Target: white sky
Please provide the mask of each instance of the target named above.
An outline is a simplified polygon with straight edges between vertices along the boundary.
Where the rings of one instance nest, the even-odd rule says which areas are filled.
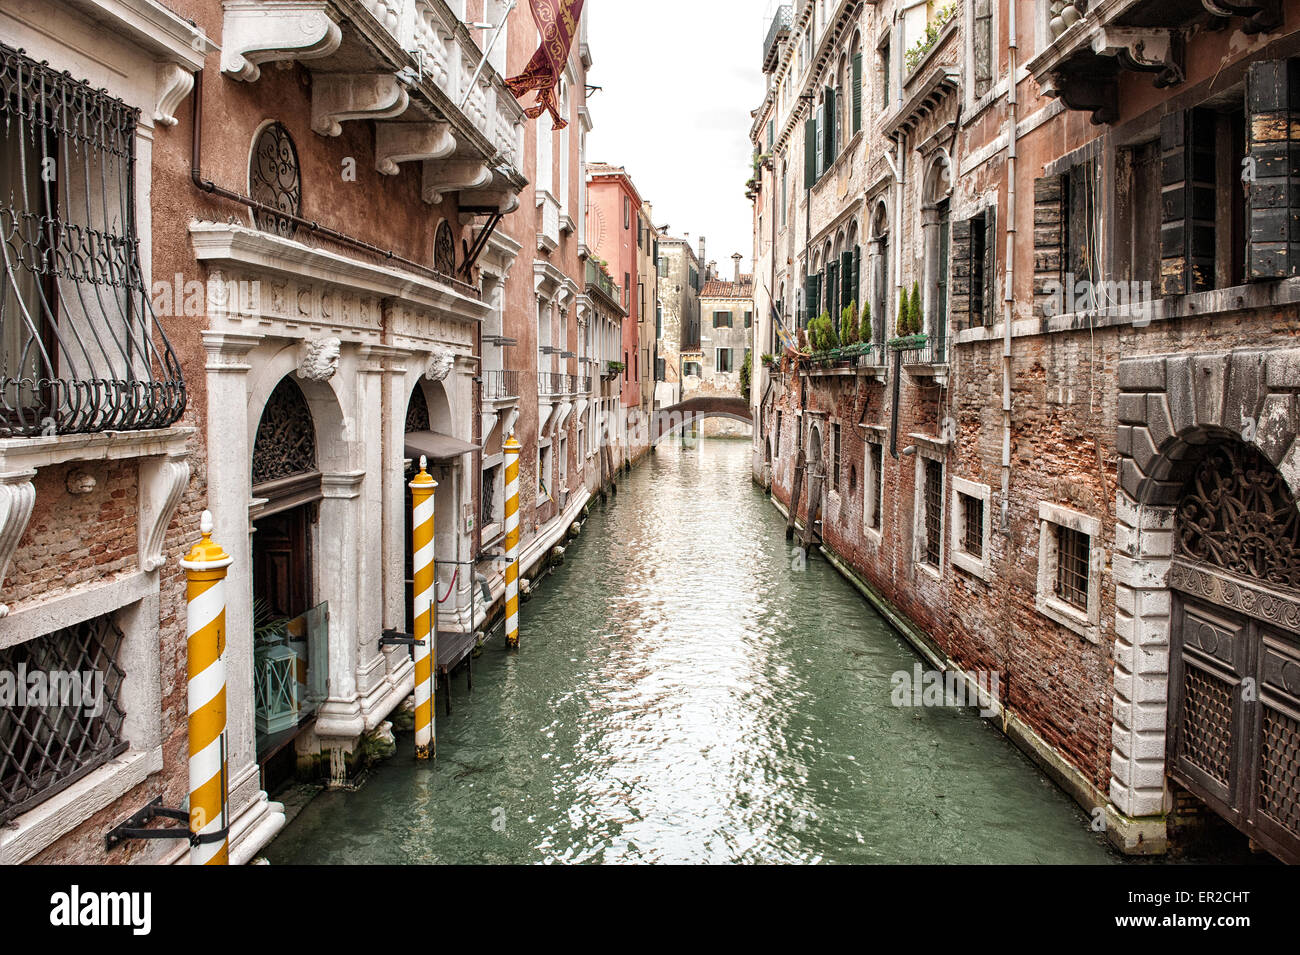
[[[675,238],[689,232],[693,248],[702,234],[707,239],[707,254],[725,278],[731,276],[733,252],[743,254],[742,270],[749,272],[752,255],[752,205],[745,197],[745,182],[752,176],[751,111],[760,105],[766,88],[761,68],[766,15],[772,0],[654,0],[644,4],[624,0],[587,0],[584,9],[593,64],[586,82],[603,88],[589,96],[593,127],[588,139],[587,160],[625,166],[642,197],[653,204],[655,225],[667,224]]]

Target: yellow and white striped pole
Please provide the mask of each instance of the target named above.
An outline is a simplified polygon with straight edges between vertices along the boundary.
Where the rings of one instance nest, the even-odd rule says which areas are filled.
[[[434,721],[435,695],[433,675],[436,649],[435,522],[435,494],[438,484],[427,472],[427,459],[421,456],[419,472],[409,484],[412,494],[413,602],[414,636],[417,642],[414,648],[415,741],[417,759],[428,759],[436,754],[436,741]]]
[[[200,520],[201,539],[180,563],[186,574],[188,683],[189,791],[190,833],[213,839],[190,846],[190,865],[225,865],[229,862],[227,761],[226,746],[227,710],[225,662],[226,626],[225,578],[232,559],[211,537],[213,526],[211,513],[204,510]]]
[[[503,447],[506,462],[505,481],[505,552],[507,560],[505,571],[505,587],[506,641],[508,649],[517,649],[519,640],[518,608],[519,602],[518,596],[519,498],[519,459],[521,447],[512,430]]]

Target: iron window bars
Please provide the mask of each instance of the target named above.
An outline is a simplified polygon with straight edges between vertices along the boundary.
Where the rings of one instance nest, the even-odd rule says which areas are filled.
[[[139,240],[134,221],[136,109],[0,43],[0,251],[3,255],[3,286],[0,290],[0,437],[162,428],[174,423],[185,409],[186,394],[180,366],[152,311],[139,260]]]
[[[984,500],[964,493],[961,497],[963,524],[963,531],[962,548],[968,555],[983,559]]]
[[[13,705],[0,707],[0,825],[45,800],[126,750],[129,744],[122,739],[123,710],[118,700],[124,674],[117,661],[124,635],[109,614],[0,650],[0,670],[15,679]],[[34,690],[34,679],[44,684],[39,696]]]
[[[925,542],[924,562],[936,568],[940,566],[942,541],[942,498],[943,494],[942,475],[942,466],[938,461],[926,460],[924,464]]]
[[[1057,571],[1055,592],[1060,599],[1078,608],[1086,610],[1088,606],[1088,596],[1090,561],[1090,539],[1088,534],[1059,525],[1056,529],[1057,537]]]

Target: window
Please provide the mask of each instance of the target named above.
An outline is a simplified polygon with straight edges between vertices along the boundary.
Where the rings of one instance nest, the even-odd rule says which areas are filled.
[[[549,441],[539,446],[538,459],[538,492],[539,504],[543,500],[551,497],[551,446]]]
[[[733,350],[726,348],[717,348],[715,354],[715,368],[720,373],[725,373],[733,371],[733,363],[732,358]]]
[[[990,491],[989,485],[979,484],[953,476],[952,481],[953,495],[951,557],[953,565],[977,577],[988,579],[990,572],[988,506]]]
[[[870,441],[865,444],[864,525],[866,529],[879,532],[882,526],[883,480],[883,445],[877,442]]]
[[[631,226],[631,207],[630,198],[624,196],[624,230],[630,230]]]
[[[958,330],[974,327],[992,325],[995,317],[996,290],[994,286],[996,242],[992,234],[995,209],[991,206],[968,219],[951,223],[952,267],[951,309],[954,328]]]
[[[630,273],[625,272],[624,276],[623,291],[623,305],[625,309],[630,307],[631,300],[630,297],[630,288],[631,284],[630,279]]]
[[[732,311],[713,311],[713,328],[720,328],[724,327],[728,328],[732,327]]]
[[[702,371],[700,363],[695,361],[686,361],[683,365],[683,376],[691,376],[700,377]]]
[[[782,429],[782,412],[778,410],[775,414],[774,428],[773,453],[774,457],[779,457],[780,451],[780,444]]]
[[[0,673],[29,675],[20,693],[0,707],[0,825],[60,791],[129,748],[123,734],[124,710],[119,697],[125,675],[117,660],[125,637],[111,613],[26,641],[0,651]],[[36,675],[44,675],[39,696],[28,688]]]
[[[500,523],[502,519],[497,512],[501,501],[498,492],[498,479],[504,474],[501,464],[489,467],[485,467],[482,472],[481,499],[481,524],[484,529]]]
[[[137,110],[0,43],[0,72],[5,78],[0,104],[0,219],[4,224],[0,245],[8,269],[0,293],[0,438],[162,428],[173,424],[185,409],[185,390],[176,358],[155,316],[147,288],[141,288],[135,201]],[[297,163],[290,143],[284,158],[283,209],[297,212]],[[161,314],[185,314],[189,287],[158,296]],[[258,223],[294,228],[282,217],[269,224],[263,217]]]
[[[752,327],[752,321],[753,315],[752,311],[744,311],[744,327],[748,328]]]
[[[921,563],[935,569],[941,567],[943,520],[943,467],[941,462],[933,459],[921,459],[923,480],[921,502],[922,516]]]
[[[1039,509],[1040,524],[1038,577],[1036,607],[1041,613],[1094,642],[1099,640],[1101,552],[1095,543],[1101,529],[1100,520],[1082,513],[1042,502]]]
[[[977,99],[985,95],[993,84],[993,0],[973,0],[972,15],[972,87],[974,95]]]
[[[890,43],[887,39],[879,48],[878,55],[879,60],[877,74],[880,93],[880,107],[887,110],[891,103],[891,60]]]
[[[785,228],[787,224],[787,205],[788,183],[788,165],[786,160],[783,156],[781,169],[780,206],[780,223],[782,228]]]
[[[831,465],[830,484],[832,489],[838,491],[841,467],[841,426],[837,423],[833,423],[831,427]]]

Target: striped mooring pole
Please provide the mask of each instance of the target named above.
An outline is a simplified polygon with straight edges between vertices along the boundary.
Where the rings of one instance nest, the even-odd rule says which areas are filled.
[[[507,649],[517,649],[519,641],[518,600],[519,490],[519,459],[521,447],[512,430],[503,447],[506,462],[505,481],[505,553],[507,560],[505,571],[505,624]]]
[[[427,472],[427,458],[420,456],[419,471],[409,485],[412,495],[413,601],[414,635],[414,678],[416,758],[423,760],[436,756],[434,671],[436,647],[435,524],[435,494],[438,484]]]
[[[232,559],[211,537],[213,522],[210,512],[204,511],[200,521],[201,539],[180,563],[186,574],[187,617],[189,777],[189,831],[204,841],[192,840],[190,854],[191,865],[224,865],[229,863],[227,754],[226,747],[227,711],[225,660],[226,634],[225,579]]]

